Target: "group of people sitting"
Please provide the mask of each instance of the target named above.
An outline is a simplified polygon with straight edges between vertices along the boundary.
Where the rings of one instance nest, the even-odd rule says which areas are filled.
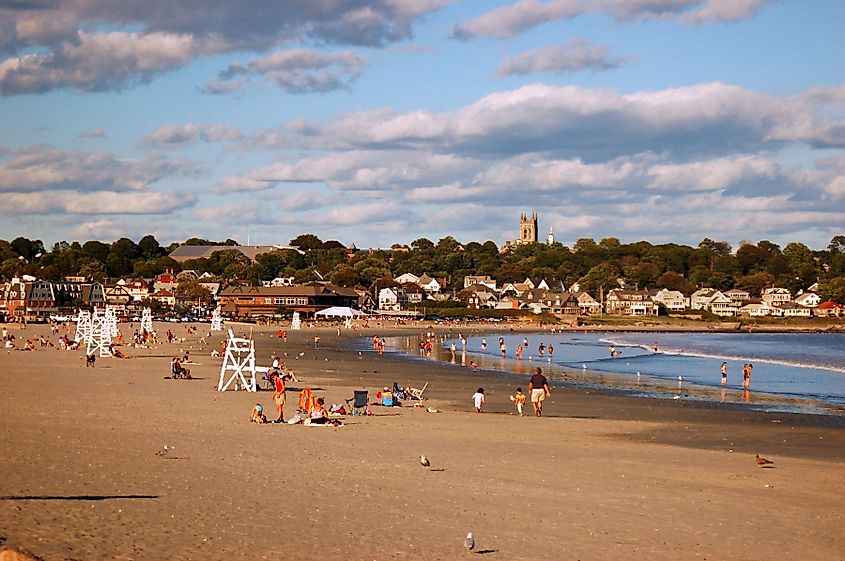
[[[174,357],[171,362],[171,379],[192,379],[192,377],[189,369],[186,369],[182,364],[183,360],[178,357]]]

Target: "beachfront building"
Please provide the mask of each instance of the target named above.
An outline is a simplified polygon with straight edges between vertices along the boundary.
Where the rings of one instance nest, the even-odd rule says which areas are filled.
[[[779,310],[782,317],[796,317],[807,318],[811,317],[811,308],[803,306],[791,301],[779,304],[773,307]]]
[[[638,316],[658,315],[658,307],[646,290],[637,290],[617,288],[609,291],[605,301],[606,310],[608,314],[612,314]]]
[[[379,311],[391,311],[393,312],[401,310],[401,305],[403,301],[407,302],[407,297],[402,289],[398,287],[387,287],[379,290],[378,299],[378,307]]]
[[[332,285],[313,284],[307,285],[272,287],[246,286],[231,286],[223,290],[220,294],[219,300],[222,312],[229,317],[240,317],[273,316],[283,310],[311,316],[318,311],[334,306],[353,307],[357,305],[358,295],[354,290]]]
[[[779,287],[775,287],[771,288],[767,288],[762,291],[761,299],[771,306],[775,306],[782,303],[789,302],[791,299],[791,294],[788,289]]]
[[[730,299],[734,306],[738,308],[742,306],[750,300],[750,293],[746,291],[739,289],[735,288],[724,292],[723,294]]]
[[[548,293],[544,296],[543,300],[549,307],[552,313],[569,316],[578,316],[581,312],[578,298],[571,292],[566,291],[558,293]]]
[[[809,308],[816,308],[821,302],[821,298],[814,292],[806,292],[798,295],[794,300],[794,302],[802,306]]]
[[[164,306],[172,308],[176,306],[176,297],[173,291],[162,289],[151,294],[147,299],[155,301]]]
[[[600,302],[596,301],[588,292],[571,290],[571,294],[577,299],[580,312],[580,315],[595,315],[600,314],[602,310]]]
[[[812,312],[818,317],[837,317],[837,318],[845,316],[845,306],[842,305],[830,300],[828,300],[819,304]]]
[[[741,316],[756,317],[763,317],[770,316],[772,312],[771,308],[767,303],[760,301],[750,301],[738,309]]]
[[[701,310],[706,308],[706,304],[715,296],[718,291],[717,289],[705,287],[693,292],[690,297],[690,308],[694,310]]]
[[[661,304],[670,312],[682,312],[689,306],[689,299],[684,294],[679,291],[663,288],[659,290],[650,291],[650,294],[654,302]]]
[[[78,278],[66,278],[65,281],[53,283],[53,289],[57,308],[70,307],[78,307],[82,306],[89,307],[100,307],[105,306],[106,302],[105,290],[103,284],[96,281],[88,281]]]

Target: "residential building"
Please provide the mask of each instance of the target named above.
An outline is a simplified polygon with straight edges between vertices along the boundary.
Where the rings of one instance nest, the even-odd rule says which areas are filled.
[[[653,301],[664,306],[669,312],[683,312],[688,306],[690,300],[679,291],[663,288],[659,290],[650,291]]]
[[[845,306],[829,300],[821,303],[813,310],[814,314],[818,317],[841,317],[845,316]]]
[[[577,299],[581,315],[593,315],[600,314],[602,310],[601,303],[595,300],[589,293],[582,291],[571,291],[572,295]]]
[[[821,298],[814,292],[805,292],[795,297],[794,302],[802,306],[809,308],[814,308],[818,306],[821,302]]]
[[[422,289],[429,293],[437,293],[441,291],[442,286],[440,282],[436,279],[431,277],[427,274],[423,274],[419,279],[417,283]]]
[[[410,283],[417,284],[420,282],[420,277],[417,276],[411,273],[405,273],[393,279],[395,282],[401,285]]]
[[[381,311],[390,311],[395,312],[401,310],[401,305],[403,302],[407,302],[407,297],[402,289],[398,287],[387,287],[379,290],[378,297],[378,309]]]
[[[774,287],[772,288],[767,288],[762,291],[761,299],[766,302],[772,307],[781,303],[789,302],[791,299],[791,293],[787,288]]]
[[[740,307],[750,300],[750,296],[749,292],[735,288],[722,293],[731,300],[735,307]]]
[[[469,275],[464,277],[463,287],[466,289],[475,284],[484,286],[493,291],[497,291],[497,281],[488,276]]]
[[[605,302],[607,313],[611,314],[628,315],[657,315],[658,311],[658,307],[654,302],[646,290],[633,290],[632,289],[612,289],[608,292]]]
[[[791,301],[780,303],[774,307],[781,311],[783,317],[802,317],[807,318],[811,317],[811,308],[803,306]]]

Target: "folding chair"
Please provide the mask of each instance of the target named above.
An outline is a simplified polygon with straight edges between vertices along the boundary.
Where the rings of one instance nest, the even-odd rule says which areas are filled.
[[[421,388],[411,388],[411,398],[419,401],[423,401],[423,395],[428,385],[427,381],[424,386],[420,389]]]
[[[354,390],[354,394],[353,398],[346,400],[347,406],[351,401],[351,411],[352,415],[362,414],[362,409],[364,413],[368,405],[368,390]]]

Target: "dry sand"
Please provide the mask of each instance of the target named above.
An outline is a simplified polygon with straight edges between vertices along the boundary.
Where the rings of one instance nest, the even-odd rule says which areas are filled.
[[[354,388],[376,390],[393,382],[418,386],[429,381],[428,404],[442,412],[432,414],[416,407],[374,408],[375,417],[349,417],[343,428],[248,424],[249,410],[258,401],[272,412],[270,393],[216,392],[220,363],[181,325],[167,324],[186,342],[149,349],[128,349],[130,360],[102,359],[86,370],[82,353],[47,350],[0,352],[0,378],[3,388],[0,416],[0,533],[7,546],[23,547],[47,559],[345,559],[463,559],[463,538],[472,530],[483,558],[510,560],[606,559],[837,560],[845,558],[845,471],[845,431],[841,417],[762,413],[703,404],[620,397],[555,386],[543,419],[514,417],[508,395],[527,379],[422,361],[411,361],[347,349],[353,337],[372,336],[374,330],[336,335],[332,329],[294,331],[286,345],[267,328],[254,329],[260,361],[268,365],[271,352],[286,352],[302,383],[335,404],[351,397]],[[168,381],[169,359],[189,347],[198,365],[190,367],[199,380]],[[471,412],[471,394],[482,385],[488,396],[484,415]],[[756,465],[756,453],[775,461],[770,469]],[[418,454],[431,458],[432,471],[419,466]],[[45,326],[29,326],[22,336],[48,331]],[[315,351],[311,337],[321,335],[321,348]],[[166,444],[171,450],[164,458],[155,454]],[[294,414],[290,395],[285,415]]]

